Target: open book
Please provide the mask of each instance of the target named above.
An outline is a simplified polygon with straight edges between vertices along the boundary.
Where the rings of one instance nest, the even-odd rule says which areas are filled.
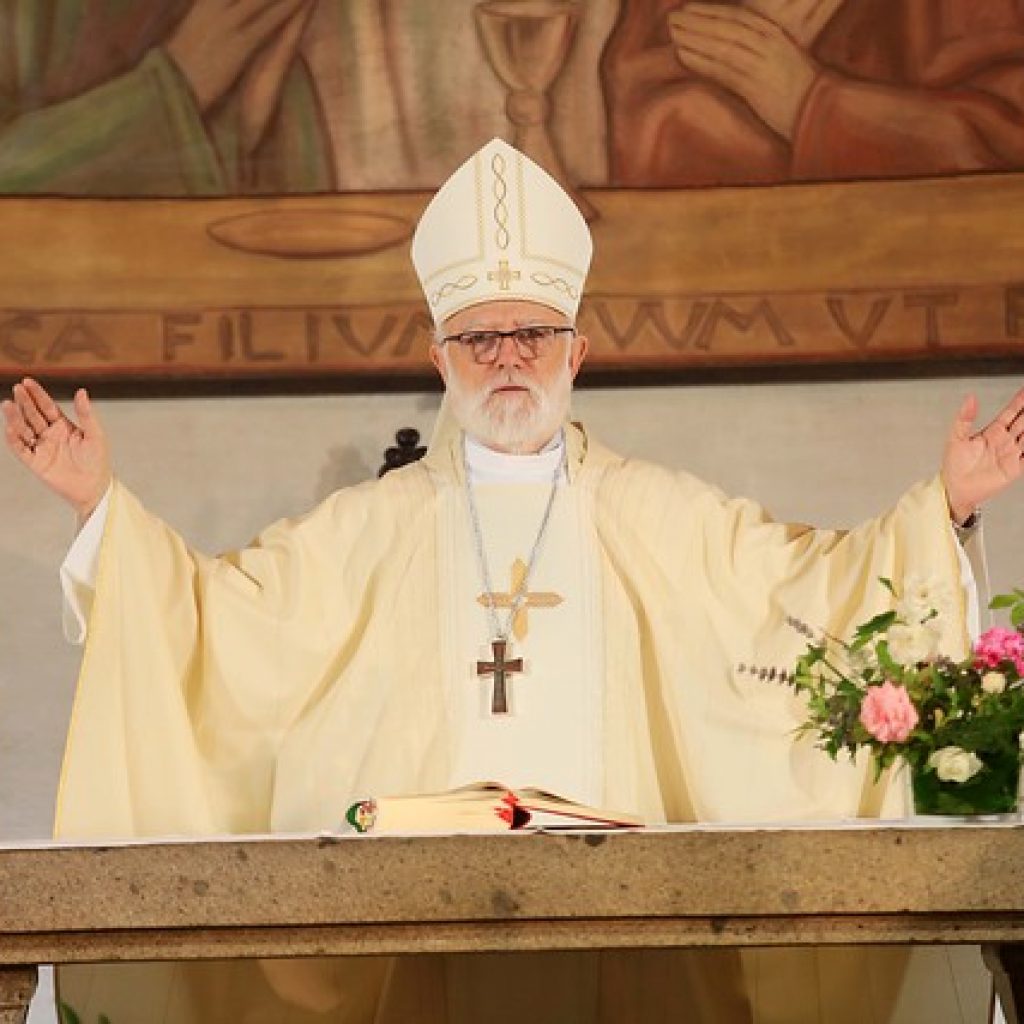
[[[352,804],[345,816],[346,822],[359,833],[458,833],[534,829],[603,829],[641,827],[644,822],[636,816],[582,805],[552,793],[532,788],[512,789],[497,782],[481,782],[438,793],[365,799]]]

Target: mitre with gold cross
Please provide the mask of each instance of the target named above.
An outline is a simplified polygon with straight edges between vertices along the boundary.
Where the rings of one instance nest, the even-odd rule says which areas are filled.
[[[590,232],[578,208],[554,178],[526,156],[500,139],[493,139],[473,155],[440,187],[421,217],[412,242],[412,260],[435,322],[439,324],[459,311],[482,302],[509,299],[539,302],[575,319],[592,251]]]

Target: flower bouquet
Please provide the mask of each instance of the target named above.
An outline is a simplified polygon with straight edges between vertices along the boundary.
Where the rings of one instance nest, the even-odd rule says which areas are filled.
[[[1024,724],[1024,589],[996,597],[989,607],[1008,610],[1011,628],[993,627],[980,636],[966,659],[957,662],[939,654],[940,624],[949,604],[924,584],[912,584],[900,595],[889,580],[881,580],[897,601],[894,609],[878,615],[858,627],[850,641],[819,635],[797,620],[789,620],[810,642],[793,670],[782,674],[782,680],[807,699],[807,718],[798,732],[816,735],[818,746],[835,759],[841,750],[853,757],[861,747],[870,750],[876,776],[899,759],[909,765],[916,813],[936,815],[1002,814],[1017,811]]]

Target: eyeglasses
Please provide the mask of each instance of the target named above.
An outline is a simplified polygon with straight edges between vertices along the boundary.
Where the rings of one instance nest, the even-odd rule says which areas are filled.
[[[576,328],[571,326],[532,325],[506,330],[468,331],[444,337],[442,343],[455,343],[467,350],[476,363],[487,365],[496,363],[503,339],[512,338],[520,359],[531,362],[544,353],[559,333],[566,332],[575,335]]]

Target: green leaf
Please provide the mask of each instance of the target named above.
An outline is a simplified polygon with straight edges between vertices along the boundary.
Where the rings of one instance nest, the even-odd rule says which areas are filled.
[[[902,666],[891,657],[886,641],[881,641],[876,648],[876,652],[879,664],[883,669],[887,676],[894,676],[898,678],[902,678]]]
[[[866,640],[877,634],[887,631],[896,619],[897,615],[895,611],[890,610],[879,614],[856,628],[853,647],[858,647],[858,641]]]
[[[81,1024],[80,1018],[74,1009],[67,1003],[59,1000],[57,1006],[58,1017],[60,1024]]]
[[[1011,607],[1017,603],[1019,599],[1013,595],[1009,594],[1001,594],[992,598],[989,604],[989,609],[998,609]]]

